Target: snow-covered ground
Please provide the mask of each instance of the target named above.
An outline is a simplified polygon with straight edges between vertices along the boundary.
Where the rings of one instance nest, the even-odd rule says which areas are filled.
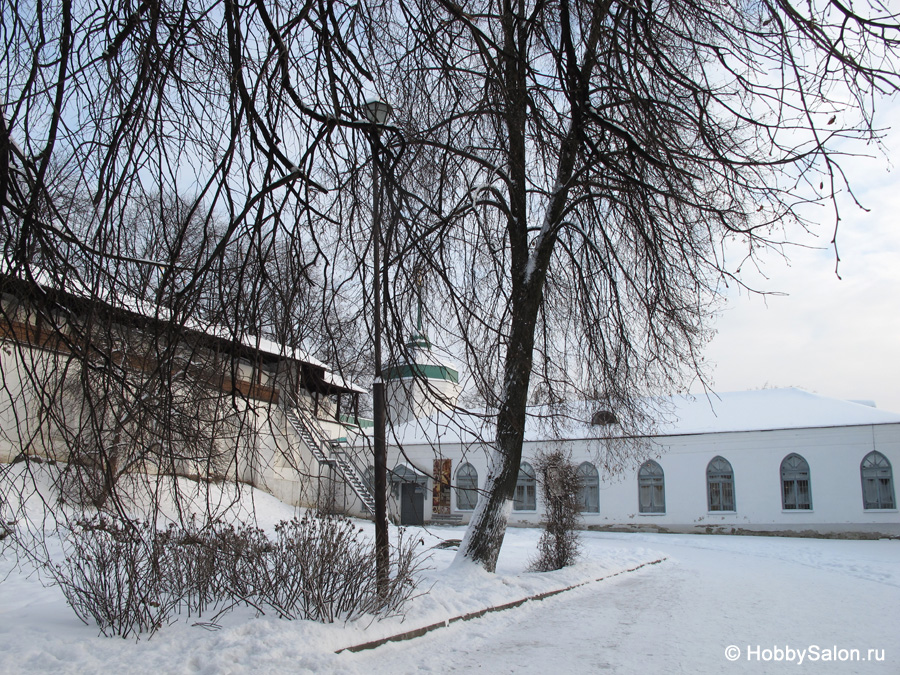
[[[96,627],[81,624],[56,588],[43,586],[39,578],[14,569],[8,556],[0,561],[0,614],[0,672],[307,673],[386,673],[480,671],[491,673],[558,673],[607,671],[617,673],[714,673],[726,672],[900,673],[900,540],[858,541],[717,536],[584,533],[584,557],[577,566],[547,575],[525,572],[540,532],[532,529],[509,529],[495,576],[469,566],[452,566],[454,551],[430,548],[444,539],[461,539],[463,527],[410,529],[431,556],[420,595],[412,601],[405,616],[376,622],[324,625],[303,621],[289,622],[243,610],[225,616],[218,630],[207,630],[184,618],[139,641],[99,637]],[[601,577],[607,578],[546,599],[441,628],[424,636],[356,653],[335,651],[492,606]],[[295,510],[257,492],[254,505],[263,526],[293,516]],[[661,558],[665,561],[630,572],[624,571]]]

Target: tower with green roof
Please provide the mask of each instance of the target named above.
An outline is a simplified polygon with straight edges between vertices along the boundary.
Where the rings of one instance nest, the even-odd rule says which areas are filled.
[[[385,367],[383,374],[389,419],[394,425],[402,424],[411,420],[430,416],[436,412],[451,409],[456,403],[461,389],[458,369],[434,353],[432,346],[423,328],[421,298],[418,304],[417,329],[408,340],[400,357]]]

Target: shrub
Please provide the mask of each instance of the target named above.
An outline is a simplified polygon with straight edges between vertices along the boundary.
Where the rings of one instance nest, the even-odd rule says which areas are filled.
[[[71,607],[86,624],[92,618],[104,635],[128,636],[154,632],[173,619],[175,613],[200,616],[213,611],[212,622],[237,606],[250,606],[260,613],[272,612],[285,619],[309,619],[322,622],[353,619],[367,614],[377,617],[398,613],[415,590],[419,561],[415,542],[401,538],[392,555],[393,569],[387,589],[379,595],[376,583],[374,550],[369,540],[361,536],[362,530],[347,518],[308,516],[277,524],[274,542],[259,528],[218,523],[199,529],[195,523],[158,530],[145,523],[136,526],[104,517],[79,522],[68,537],[66,559],[55,568],[55,575]]]
[[[259,601],[287,618],[304,618],[329,623],[338,619],[347,620],[366,614],[382,616],[399,610],[415,589],[414,575],[418,565],[415,546],[402,540],[393,553],[394,569],[388,587],[382,595],[377,592],[374,550],[369,540],[361,537],[362,530],[347,518],[332,516],[323,518],[307,515],[302,518],[280,523],[276,528],[276,539],[268,556],[265,583],[260,584]]]
[[[149,524],[132,524],[102,517],[77,522],[68,539],[69,548],[64,562],[55,568],[55,576],[69,604],[85,624],[91,617],[104,635],[118,635],[125,637],[145,632],[153,633],[167,621],[180,601],[179,597],[166,592],[157,541]]]
[[[541,453],[535,458],[536,476],[546,509],[544,519],[542,523],[543,531],[538,543],[537,557],[530,564],[531,569],[537,571],[547,571],[556,570],[572,564],[577,560],[581,547],[579,530],[580,506],[578,498],[581,482],[576,466],[571,462],[569,456],[561,450],[556,450],[546,453]]]

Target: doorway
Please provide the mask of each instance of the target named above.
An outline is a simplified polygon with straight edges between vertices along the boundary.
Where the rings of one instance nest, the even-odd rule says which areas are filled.
[[[421,484],[413,482],[405,482],[401,484],[400,498],[401,497],[400,519],[401,525],[407,526],[414,525],[419,526],[424,524],[424,505],[425,489]]]

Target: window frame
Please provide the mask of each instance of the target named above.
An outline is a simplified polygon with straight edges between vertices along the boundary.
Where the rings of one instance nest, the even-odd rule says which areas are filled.
[[[537,487],[536,474],[531,464],[527,462],[521,462],[519,469],[513,503],[513,512],[537,512]],[[526,466],[530,473],[526,471]]]
[[[808,461],[798,453],[792,452],[783,459],[780,466],[780,479],[782,510],[786,512],[808,512],[813,510],[811,471]],[[788,494],[786,488],[789,481],[793,486],[792,492],[793,498],[793,505],[789,505],[787,498]],[[805,503],[800,501],[801,485],[805,482],[805,492],[807,499]],[[790,467],[786,466],[790,460],[799,460],[802,464],[794,462],[795,465]],[[805,472],[806,478],[800,478]],[[805,471],[801,468],[805,465]]]
[[[708,513],[736,513],[736,504],[734,470],[730,462],[722,456],[718,455],[711,459],[707,466],[706,473]],[[730,495],[730,509],[727,499]]]
[[[370,491],[373,496],[375,493],[375,469],[373,464],[367,465],[363,475],[363,480],[366,486]]]
[[[580,482],[578,496],[578,500],[580,512],[584,514],[599,514],[600,510],[599,499],[599,472],[594,464],[588,461],[584,461],[577,468],[577,474]],[[586,471],[584,467],[589,467],[590,472]]]
[[[640,467],[638,473],[638,497],[639,515],[664,515],[666,511],[665,486],[665,476],[664,471],[660,464],[652,459],[648,459]],[[645,492],[646,487],[649,498],[645,507],[643,496]]]
[[[893,472],[890,460],[883,453],[873,450],[867,453],[860,463],[860,476],[864,511],[897,511],[896,495],[893,480]],[[872,481],[875,486],[875,502],[870,502],[867,497],[867,481]],[[866,465],[871,459],[871,466]]]
[[[456,482],[454,491],[456,500],[456,509],[460,511],[473,511],[477,505],[479,497],[478,484],[479,477],[477,469],[470,462],[465,462],[458,467],[456,475]],[[471,478],[474,478],[474,486],[471,485]],[[464,493],[466,494],[465,500],[461,498]],[[465,481],[468,485],[463,485]]]

